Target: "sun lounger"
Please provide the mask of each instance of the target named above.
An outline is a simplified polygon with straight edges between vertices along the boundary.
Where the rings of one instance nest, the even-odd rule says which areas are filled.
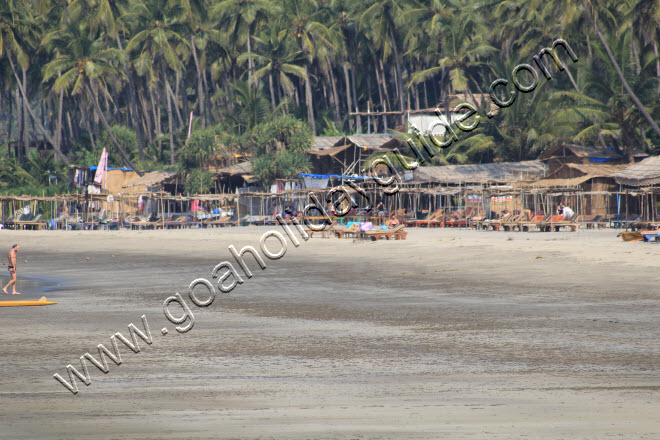
[[[522,221],[519,223],[519,227],[521,231],[527,232],[533,227],[537,227],[538,224],[543,222],[545,218],[550,216],[545,216],[542,214],[538,214],[526,220]]]
[[[201,222],[201,226],[204,227],[223,227],[228,225],[232,225],[231,218],[230,216],[226,216],[214,219],[210,218],[205,220]]]
[[[357,236],[361,232],[359,228],[359,223],[355,222],[349,222],[345,229],[333,229],[335,236],[339,238],[353,238]]]
[[[336,236],[337,231],[334,227],[336,223],[334,221],[329,225],[326,223],[323,224],[323,229],[317,229],[322,225],[315,225],[315,230],[308,227],[304,228],[304,231],[308,234],[310,238],[314,237],[316,235],[322,238],[330,238]]]
[[[445,219],[440,220],[444,213],[444,209],[438,209],[433,214],[429,213],[426,219],[412,221],[409,226],[424,227],[434,227]]]
[[[491,219],[488,223],[484,222],[485,226],[485,229],[494,230],[494,231],[499,230],[501,229],[501,225],[512,217],[512,213],[506,213],[508,214],[504,214],[501,218],[492,220]]]
[[[29,214],[25,217],[21,217],[21,220],[15,222],[15,228],[26,229],[40,229],[48,224],[45,222],[40,220],[42,216],[41,214],[35,215],[29,215]]]
[[[394,228],[390,229],[379,229],[364,231],[358,234],[356,238],[371,240],[375,241],[383,239],[391,240],[405,240],[407,236],[407,232],[403,230],[406,225],[399,225]]]
[[[549,221],[540,222],[538,226],[539,230],[543,232],[559,231],[563,227],[568,227],[571,231],[575,232],[579,226],[577,222],[578,215],[574,214],[574,215],[567,218],[562,215],[555,215],[551,217]]]

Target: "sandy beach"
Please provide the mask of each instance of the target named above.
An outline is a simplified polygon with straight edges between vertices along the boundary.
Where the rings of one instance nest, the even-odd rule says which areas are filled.
[[[4,250],[19,242],[18,274],[24,299],[37,299],[44,294],[59,304],[45,307],[0,307],[0,403],[0,438],[268,439],[660,439],[660,338],[659,245],[621,242],[614,230],[544,233],[518,233],[436,229],[410,229],[407,241],[375,242],[315,238],[287,250],[285,256],[259,271],[252,261],[253,276],[228,294],[219,293],[210,307],[194,307],[187,296],[188,284],[198,277],[211,278],[211,270],[222,261],[233,261],[227,246],[258,246],[261,234],[276,227],[247,227],[209,230],[147,231],[0,231]],[[150,346],[139,339],[141,351],[136,354],[120,343],[123,364],[110,363],[107,375],[88,362],[91,385],[78,382],[79,393],[74,395],[52,377],[55,372],[67,379],[66,364],[80,369],[80,356],[87,352],[97,356],[98,343],[111,347],[110,336],[119,331],[128,336],[128,323],[142,329],[141,315],[146,315],[154,341]],[[196,320],[192,330],[179,335],[163,313],[163,301],[178,291],[186,299]]]

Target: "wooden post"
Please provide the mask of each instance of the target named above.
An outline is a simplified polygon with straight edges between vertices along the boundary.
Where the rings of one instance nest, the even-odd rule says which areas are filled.
[[[625,204],[626,214],[626,233],[628,230],[629,210],[628,207],[628,190],[626,190],[626,200]]]

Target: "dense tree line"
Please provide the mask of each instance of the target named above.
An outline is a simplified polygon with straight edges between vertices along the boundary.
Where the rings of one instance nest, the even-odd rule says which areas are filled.
[[[660,140],[659,117],[660,64],[659,51],[660,7],[657,0],[507,0],[503,1],[409,0],[0,0],[0,143],[5,141],[3,167],[20,167],[28,162],[19,146],[43,138],[53,146],[58,163],[88,161],[103,146],[109,147],[116,162],[135,168],[173,166],[184,152],[192,115],[192,132],[210,129],[228,136],[241,148],[253,148],[241,138],[257,126],[288,115],[306,121],[314,135],[367,132],[366,119],[349,115],[356,110],[397,111],[433,107],[450,108],[449,97],[455,94],[486,94],[494,78],[509,78],[515,65],[531,62],[533,56],[557,38],[564,38],[579,56],[577,64],[562,55],[563,73],[551,63],[552,81],[542,77],[537,88],[491,118],[482,117],[478,129],[464,135],[432,160],[455,163],[529,159],[557,141],[608,145],[628,153],[634,148],[652,150]],[[371,130],[382,132],[403,123],[402,114],[371,119]],[[482,116],[490,104],[482,101]]]

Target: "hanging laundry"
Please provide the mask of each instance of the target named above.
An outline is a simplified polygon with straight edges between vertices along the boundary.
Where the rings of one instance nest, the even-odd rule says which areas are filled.
[[[104,177],[107,170],[108,154],[105,148],[104,148],[97,168],[94,180],[95,184],[101,185]]]

